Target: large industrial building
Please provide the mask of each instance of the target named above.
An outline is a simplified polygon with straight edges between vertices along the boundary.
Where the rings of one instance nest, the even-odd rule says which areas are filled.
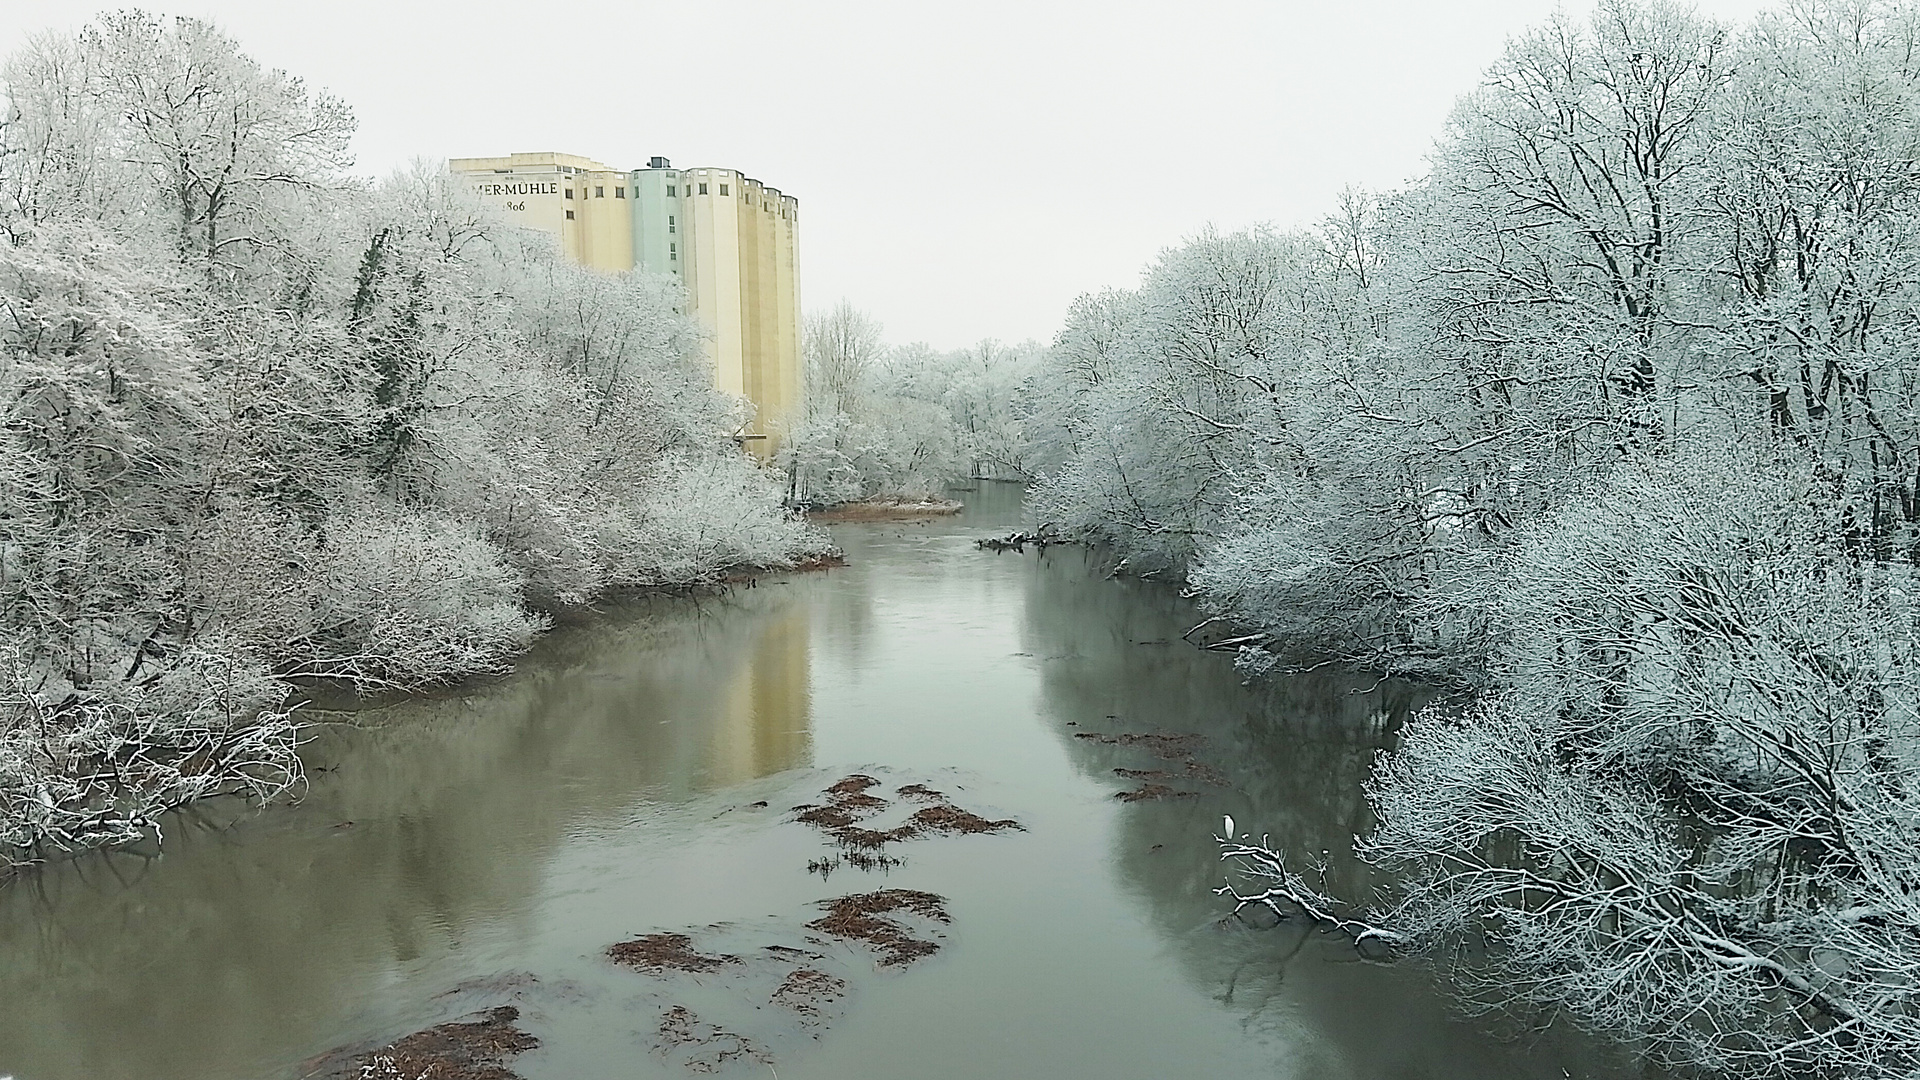
[[[694,316],[707,333],[717,388],[749,399],[756,415],[741,438],[761,458],[772,455],[802,402],[797,260],[798,200],[734,170],[714,168],[674,169],[666,158],[654,157],[645,169],[622,171],[584,157],[555,153],[520,153],[504,157],[452,159],[450,170],[471,180],[474,191],[510,221],[554,235],[565,254],[586,267],[612,273],[643,269],[675,275],[684,284]]]

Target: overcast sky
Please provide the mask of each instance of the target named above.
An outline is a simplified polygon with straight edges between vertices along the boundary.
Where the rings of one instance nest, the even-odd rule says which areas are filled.
[[[891,340],[955,348],[983,338],[1049,340],[1074,296],[1108,286],[1130,287],[1156,252],[1205,227],[1309,223],[1327,212],[1344,184],[1388,188],[1415,176],[1454,98],[1473,87],[1507,37],[1550,16],[1555,0],[1174,3],[837,0],[700,2],[696,0],[323,0],[143,0],[143,7],[215,20],[262,63],[286,69],[344,98],[357,110],[359,170],[380,174],[409,159],[558,149],[629,169],[658,154],[681,166],[735,167],[801,200],[802,306],[817,311],[845,298],[881,319]],[[81,0],[0,0],[0,51],[11,52],[32,29],[77,26],[103,5]],[[1705,0],[1702,11],[1739,22],[1764,5],[1758,0]],[[1567,0],[1566,10],[1584,15],[1591,2]]]

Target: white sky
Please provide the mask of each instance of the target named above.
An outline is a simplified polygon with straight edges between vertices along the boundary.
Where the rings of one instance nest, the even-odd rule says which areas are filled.
[[[359,170],[378,174],[410,159],[558,149],[633,169],[658,154],[681,166],[735,167],[800,199],[802,306],[817,311],[845,298],[881,319],[891,340],[955,348],[983,338],[1050,340],[1074,296],[1108,286],[1130,287],[1157,252],[1206,226],[1309,223],[1327,212],[1345,183],[1382,189],[1416,176],[1454,98],[1471,88],[1509,36],[1550,16],[1555,0],[1383,0],[1377,3],[1084,0],[788,0],[465,0],[176,0],[144,0],[145,7],[215,20],[261,63],[286,69],[344,98],[357,110]],[[0,0],[0,54],[37,28],[78,26],[103,4],[86,0]],[[1702,11],[1739,22],[1764,5],[1759,0],[1703,0]],[[1591,0],[1566,0],[1567,11],[1585,13]]]

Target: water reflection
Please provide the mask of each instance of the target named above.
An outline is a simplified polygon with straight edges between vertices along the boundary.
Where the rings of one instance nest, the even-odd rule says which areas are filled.
[[[507,680],[376,712],[334,715],[305,751],[314,779],[304,803],[258,816],[219,808],[176,823],[162,860],[103,855],[22,880],[0,892],[0,1071],[30,1078],[262,1076],[283,1069],[288,1046],[320,1046],[346,1032],[378,1033],[454,981],[452,957],[507,960],[526,937],[547,862],[568,835],[629,820],[639,800],[667,802],[807,763],[811,727],[807,611],[790,590],[756,587],[717,601],[649,600],[628,605],[592,627],[558,631]]]
[[[299,1075],[300,1058],[346,1042],[387,1039],[445,1018],[449,988],[520,971],[567,990],[532,1011],[545,1047],[514,1062],[529,1079],[677,1075],[643,1041],[663,998],[600,959],[605,945],[644,932],[729,926],[749,944],[814,916],[820,898],[884,885],[931,890],[951,900],[950,948],[906,974],[853,990],[843,1023],[777,1065],[785,1080],[1039,1075],[1065,1077],[1547,1077],[1603,1075],[1603,1059],[1556,1037],[1523,1047],[1456,1020],[1419,970],[1364,966],[1340,943],[1302,932],[1222,925],[1212,835],[1223,812],[1297,851],[1323,851],[1337,888],[1365,886],[1349,842],[1368,825],[1360,786],[1377,750],[1422,696],[1417,688],[1323,675],[1256,692],[1238,684],[1226,659],[1179,640],[1199,616],[1164,586],[1108,577],[1079,550],[996,556],[975,551],[971,537],[1018,519],[1018,489],[983,485],[963,521],[849,526],[840,532],[854,565],[703,600],[638,600],[553,636],[510,678],[390,709],[337,717],[306,750],[316,779],[304,803],[234,820],[211,812],[177,826],[161,861],[96,857],[0,891],[0,1071],[27,1080],[251,1080]],[[1026,832],[911,842],[907,865],[882,878],[837,870],[830,886],[805,869],[824,841],[782,813],[855,769],[883,777],[883,790],[928,781],[978,812],[1020,819]],[[1224,784],[1183,783],[1196,797],[1125,805],[1113,769],[1167,766],[1137,750],[1074,738],[1075,734],[1198,731]]]
[[[1619,1077],[1636,1071],[1625,1058],[1564,1032],[1512,1042],[1489,1038],[1484,1024],[1461,1022],[1418,967],[1363,964],[1346,942],[1297,924],[1259,929],[1221,919],[1226,906],[1211,893],[1228,875],[1207,838],[1220,830],[1223,813],[1292,854],[1322,863],[1328,890],[1343,896],[1366,896],[1378,884],[1353,855],[1354,838],[1372,826],[1362,786],[1382,747],[1431,693],[1415,685],[1328,671],[1249,688],[1234,677],[1229,658],[1187,646],[1179,636],[1204,617],[1169,589],[1133,580],[1104,580],[1097,557],[1067,548],[1031,561],[1024,637],[1034,654],[1050,658],[1042,680],[1047,715],[1075,762],[1089,776],[1123,787],[1113,769],[1168,767],[1141,751],[1072,737],[1083,732],[1198,732],[1208,741],[1196,757],[1225,776],[1226,785],[1174,784],[1197,795],[1121,808],[1112,860],[1172,943],[1189,980],[1241,1015],[1243,1026],[1288,1047],[1292,1074],[1319,1077]]]
[[[707,771],[714,784],[733,784],[795,767],[804,762],[810,745],[811,673],[809,650],[809,612],[801,605],[789,604],[785,609],[762,620],[748,661],[740,666],[721,695],[723,706],[713,726],[712,762]]]

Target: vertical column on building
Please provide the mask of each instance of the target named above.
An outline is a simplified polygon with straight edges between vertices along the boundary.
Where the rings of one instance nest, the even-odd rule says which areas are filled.
[[[797,226],[797,200],[782,195],[772,213],[775,252],[774,271],[776,318],[775,355],[777,359],[778,380],[786,425],[790,428],[800,421],[804,401],[803,366],[801,353]]]
[[[623,273],[634,268],[633,230],[626,188],[628,181],[627,173],[603,169],[576,171],[576,197],[580,242],[579,263],[605,273]]]
[[[696,317],[712,336],[709,346],[717,388],[739,396],[750,396],[744,362],[741,311],[740,240],[737,218],[739,177],[726,170],[702,169],[683,174],[683,181],[692,188],[687,215],[698,238],[698,251],[691,280]]]
[[[743,177],[738,188],[733,223],[739,239],[739,314],[743,377],[748,397],[755,403],[755,414],[751,431],[762,438],[753,440],[752,449],[761,454],[767,453],[767,406],[764,359],[761,348],[762,314],[760,302],[760,263],[761,241],[754,216],[758,184]]]

